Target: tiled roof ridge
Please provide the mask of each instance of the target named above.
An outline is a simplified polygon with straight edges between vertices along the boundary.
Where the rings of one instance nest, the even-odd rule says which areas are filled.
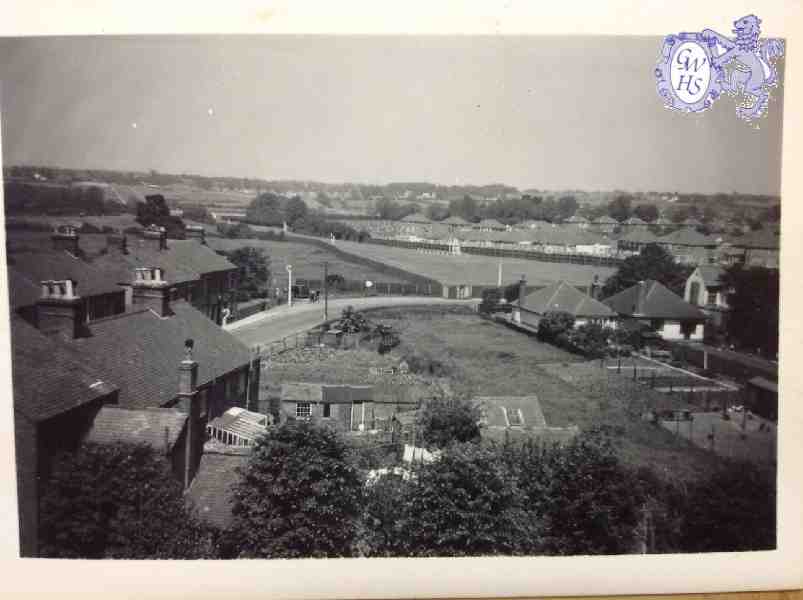
[[[140,309],[136,309],[125,312],[96,319],[91,322],[91,325],[95,325],[134,316],[139,314],[144,313],[150,312],[157,316],[159,315],[149,308],[142,308]]]

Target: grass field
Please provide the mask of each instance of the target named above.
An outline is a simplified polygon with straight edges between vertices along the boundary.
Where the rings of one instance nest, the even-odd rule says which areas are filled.
[[[401,283],[406,280],[384,273],[360,264],[347,262],[337,255],[310,244],[295,242],[213,238],[207,238],[208,245],[216,250],[226,251],[245,246],[252,246],[264,249],[271,262],[271,271],[274,277],[286,278],[286,265],[291,264],[295,278],[322,280],[324,261],[329,263],[328,274],[339,274],[347,280],[361,281],[368,280],[382,282]]]
[[[455,389],[464,388],[476,396],[537,395],[547,424],[553,427],[576,425],[582,430],[601,425],[611,426],[619,432],[620,454],[629,465],[654,467],[664,476],[685,480],[707,476],[721,459],[662,428],[642,419],[644,408],[686,408],[682,399],[653,391],[607,369],[601,368],[599,362],[589,362],[528,336],[468,313],[429,309],[377,309],[368,313],[370,319],[392,325],[400,332],[402,345],[383,357],[364,351],[338,353],[319,362],[303,364],[274,364],[264,372],[264,379],[323,381],[346,383],[364,383],[370,366],[394,366],[409,351],[441,361],[450,369],[447,377]]]
[[[445,284],[497,285],[499,259],[474,255],[453,256],[424,254],[415,250],[399,248],[375,244],[339,241],[337,246],[342,250],[429,277]],[[610,267],[561,263],[549,263],[520,259],[504,258],[503,263],[503,284],[516,283],[524,273],[530,285],[546,285],[561,279],[578,286],[588,286],[597,274],[602,282],[613,273],[614,269]]]

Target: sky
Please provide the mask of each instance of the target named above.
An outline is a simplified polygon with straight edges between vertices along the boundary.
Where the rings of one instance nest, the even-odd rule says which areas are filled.
[[[735,100],[726,96],[703,114],[683,115],[665,109],[656,92],[653,73],[662,40],[650,37],[523,36],[136,36],[110,37],[0,39],[0,94],[4,163],[227,176],[363,183],[426,181],[445,185],[503,183],[520,188],[780,194],[782,86],[774,91],[768,116],[756,129],[735,117]]]

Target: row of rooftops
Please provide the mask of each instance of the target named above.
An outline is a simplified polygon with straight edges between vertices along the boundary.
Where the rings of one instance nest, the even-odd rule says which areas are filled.
[[[703,321],[707,318],[701,310],[679,297],[659,282],[646,279],[606,299],[598,300],[592,296],[581,292],[573,286],[563,281],[559,281],[525,296],[517,303],[522,309],[542,315],[551,312],[568,312],[576,318],[605,319],[613,319],[621,316],[637,318]]]
[[[660,217],[651,223],[636,216],[632,216],[622,222],[608,215],[603,215],[592,220],[577,214],[565,219],[565,223],[576,224],[588,224],[605,226],[609,225],[640,226],[647,226],[651,225],[664,226],[699,227],[704,224],[700,221],[690,217],[680,223],[674,223],[666,218]],[[432,220],[420,211],[403,217],[400,221],[406,223],[429,224],[438,223],[455,226],[468,226],[484,228],[492,228],[505,229],[507,226],[496,219],[486,218],[474,223],[456,215],[450,216],[440,221]],[[528,220],[513,226],[527,226],[538,221]]]
[[[162,246],[160,241],[147,238],[121,235],[87,234],[79,236],[73,232],[71,245],[64,244],[65,234],[26,232],[21,235],[12,230],[7,233],[7,257],[11,306],[16,308],[33,304],[40,295],[40,282],[53,280],[77,282],[76,294],[83,296],[95,296],[121,291],[120,286],[130,284],[133,280],[136,269],[145,267],[158,268],[169,277],[169,283],[176,284],[200,280],[204,276],[214,272],[234,271],[238,268],[206,245],[195,240],[166,240]]]

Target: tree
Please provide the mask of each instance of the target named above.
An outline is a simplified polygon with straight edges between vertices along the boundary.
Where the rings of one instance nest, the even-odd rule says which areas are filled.
[[[170,210],[163,195],[159,194],[147,195],[145,203],[139,202],[137,206],[136,222],[145,227],[153,225],[160,227],[164,227],[169,238],[184,238],[185,226],[181,218],[170,215]]]
[[[127,558],[131,559],[160,558],[214,558],[214,531],[201,524],[185,507],[181,484],[173,477],[168,462],[149,446],[121,444],[109,445],[87,444],[74,453],[61,454],[55,461],[40,502],[40,547],[42,556],[65,558]]]
[[[249,222],[261,225],[276,226],[281,226],[285,220],[285,216],[282,207],[284,199],[276,194],[269,192],[258,195],[250,204],[246,210],[246,218]]]
[[[363,313],[354,310],[353,306],[348,306],[343,309],[340,320],[338,321],[337,328],[346,333],[358,333],[368,331],[370,330],[370,324]]]
[[[610,202],[608,206],[608,215],[612,218],[620,222],[627,220],[631,215],[631,197],[624,195],[619,195]]]
[[[479,208],[475,199],[466,193],[462,199],[452,200],[449,203],[449,214],[453,216],[458,216],[470,222],[478,221]]]
[[[543,521],[543,546],[547,553],[565,555],[592,554],[618,554],[632,551],[640,508],[644,500],[644,495],[634,476],[619,460],[609,431],[597,429],[582,434],[563,446],[544,447],[530,444],[522,449],[515,472],[518,477],[528,505]]]
[[[434,221],[440,221],[444,219],[448,216],[448,209],[444,206],[440,204],[429,204],[426,210],[426,214],[428,218]]]
[[[427,402],[422,409],[419,417],[418,422],[424,442],[429,447],[444,448],[453,443],[477,442],[480,438],[480,425],[481,413],[479,408],[473,401],[460,398],[436,398]]]
[[[633,214],[644,221],[651,223],[657,220],[659,216],[658,208],[653,204],[640,204],[633,209]]]
[[[271,430],[257,440],[240,482],[235,488],[232,512],[234,517],[229,538],[232,542],[232,551],[240,558],[264,558],[341,557],[354,556],[358,519],[361,512],[363,483],[358,471],[350,462],[347,447],[334,430],[304,421],[290,421]]]
[[[590,358],[599,358],[605,355],[608,345],[608,341],[612,331],[596,323],[586,323],[572,330],[569,335],[570,344],[577,351]]]
[[[774,473],[764,473],[750,463],[735,462],[724,466],[712,476],[696,482],[690,487],[684,513],[681,545],[685,552],[725,552],[767,550],[776,549],[776,491]]]
[[[284,208],[285,220],[289,226],[294,227],[296,223],[306,218],[308,214],[308,209],[302,198],[295,196],[286,203]]]
[[[768,356],[773,357],[777,354],[779,341],[779,284],[780,276],[778,270],[755,267],[746,268],[740,265],[727,268],[723,283],[727,292],[727,303],[730,309],[726,323],[728,335],[742,347],[752,349],[759,349]]]
[[[541,319],[538,324],[538,337],[543,340],[553,342],[558,340],[559,336],[564,335],[574,327],[574,318],[570,313],[561,311],[552,311],[547,313]]]
[[[606,280],[602,292],[603,297],[609,297],[642,281],[650,279],[658,281],[680,296],[683,295],[685,283],[692,271],[691,267],[676,263],[673,256],[657,244],[647,244],[638,255],[629,257],[622,262],[616,272]]]
[[[578,208],[578,203],[574,196],[568,195],[560,198],[558,202],[558,215],[560,220],[564,221],[573,216],[576,212]]]
[[[250,246],[245,246],[226,252],[226,258],[238,267],[240,276],[239,279],[241,289],[250,291],[254,293],[259,293],[267,287],[267,283],[270,278],[270,260],[263,249]]]
[[[533,542],[538,539],[537,526],[528,513],[523,495],[495,451],[477,445],[468,444],[449,447],[437,461],[423,465],[417,470],[415,479],[404,488],[405,493],[398,499],[396,507],[398,515],[389,548],[381,548],[382,553],[400,556],[466,556],[523,554],[533,549]]]

